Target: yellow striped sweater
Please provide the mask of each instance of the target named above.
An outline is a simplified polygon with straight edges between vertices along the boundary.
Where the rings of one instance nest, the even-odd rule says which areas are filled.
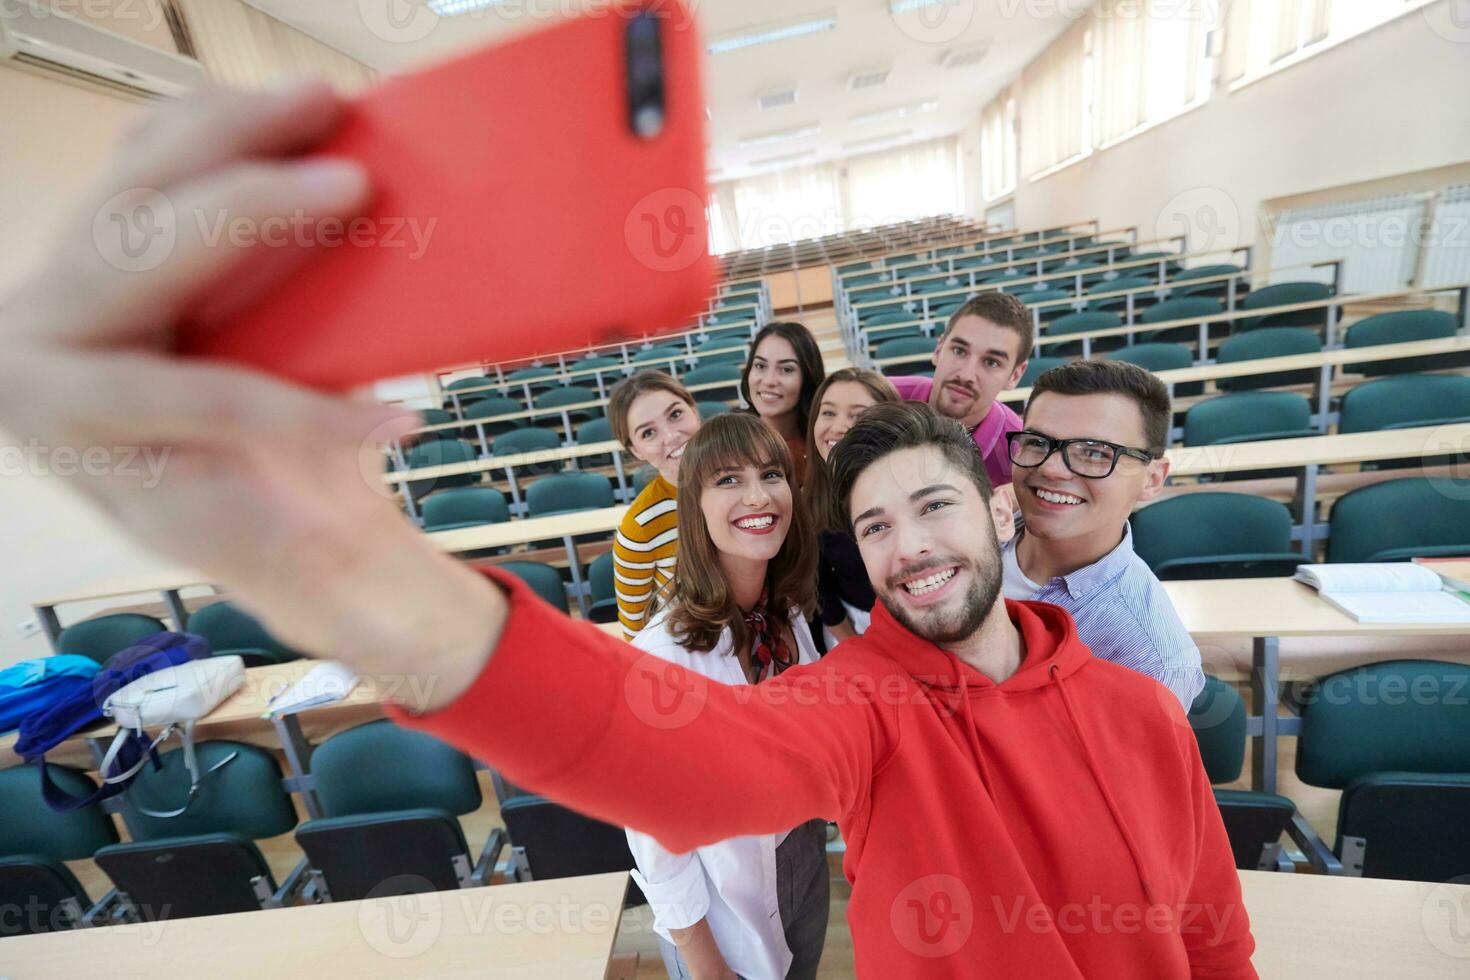
[[[626,638],[631,640],[648,621],[654,594],[671,580],[674,574],[677,552],[676,487],[660,475],[648,484],[631,505],[623,518],[613,544],[615,588],[620,622]]]

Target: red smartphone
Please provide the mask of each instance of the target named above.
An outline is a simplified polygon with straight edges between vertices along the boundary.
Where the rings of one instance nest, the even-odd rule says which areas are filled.
[[[282,249],[255,245],[257,255],[232,285],[240,293],[270,263],[301,265],[282,284],[244,306],[218,293],[205,301],[210,308],[237,308],[225,317],[200,315],[180,329],[177,348],[184,354],[228,359],[315,386],[340,389],[390,377],[486,360],[509,361],[682,327],[708,302],[716,268],[708,250],[700,44],[684,3],[648,0],[640,5],[624,3],[382,85],[351,105],[341,130],[313,154],[352,157],[367,166],[376,196],[362,219],[320,227]]]

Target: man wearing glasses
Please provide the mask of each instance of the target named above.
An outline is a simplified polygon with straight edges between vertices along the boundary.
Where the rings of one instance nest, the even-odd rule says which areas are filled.
[[[1049,370],[1038,378],[1026,407],[1022,430],[1006,434],[1016,493],[1025,527],[1003,547],[1003,591],[1007,598],[1046,601],[1062,606],[1073,615],[1080,637],[1098,657],[1151,676],[1171,690],[1187,711],[1204,684],[1200,654],[1155,575],[1133,550],[1128,518],[1135,505],[1159,495],[1170,467],[1164,454],[1171,422],[1171,402],[1164,384],[1144,369],[1119,361],[1077,361]]]

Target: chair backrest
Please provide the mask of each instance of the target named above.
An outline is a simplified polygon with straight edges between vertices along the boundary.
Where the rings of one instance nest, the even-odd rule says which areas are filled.
[[[561,437],[557,432],[549,429],[519,428],[498,435],[491,441],[492,456],[502,456],[522,453],[556,449],[561,445]]]
[[[1359,666],[1325,676],[1304,692],[1301,727],[1296,756],[1296,773],[1308,785],[1339,789],[1365,775],[1387,772],[1440,773],[1470,773],[1470,665],[1424,660],[1398,660]]]
[[[1451,337],[1457,333],[1457,323],[1454,314],[1436,310],[1411,310],[1379,314],[1360,320],[1348,328],[1344,345],[1349,348]]]
[[[697,367],[684,374],[681,380],[686,386],[690,385],[728,381],[738,381],[742,372],[741,368],[735,365],[717,364]]]
[[[535,397],[534,404],[537,409],[556,408],[563,406],[597,401],[599,397],[596,390],[584,387],[570,385],[549,390]]]
[[[420,410],[419,414],[425,425],[431,425],[444,424],[454,421],[454,416],[448,410],[433,408],[427,408]]]
[[[213,603],[190,614],[187,628],[189,632],[202,636],[209,643],[213,653],[249,650],[266,652],[283,661],[300,658],[302,654],[279,641],[255,618],[228,600]]]
[[[1189,709],[1188,719],[1196,737],[1205,770],[1212,784],[1230,783],[1240,778],[1243,768],[1246,747],[1247,715],[1244,703],[1236,689],[1214,677],[1206,675],[1204,687]]]
[[[527,410],[521,399],[497,396],[484,398],[464,408],[462,414],[463,420],[472,420],[488,418],[521,412]]]
[[[97,804],[64,813],[53,812],[42,797],[39,771],[27,765],[0,770],[0,851],[0,856],[37,855],[60,861],[90,858],[100,847],[117,842],[118,836],[111,820]],[[65,792],[74,796],[88,796],[97,788],[93,780],[81,772],[53,764],[48,767],[53,782]]]
[[[1090,286],[1086,290],[1086,294],[1091,295],[1116,291],[1147,288],[1156,285],[1152,279],[1130,274],[1111,279],[1105,279]],[[1121,304],[1125,302],[1126,297],[1114,297],[1110,300]]]
[[[1116,313],[1092,311],[1066,314],[1051,321],[1045,332],[1045,336],[1057,336],[1094,330],[1109,329],[1122,326],[1122,320]]]
[[[153,617],[136,613],[116,613],[85,620],[67,627],[61,631],[57,641],[57,653],[86,656],[102,663],[115,654],[166,628],[163,622]]]
[[[1256,330],[1231,337],[1221,344],[1216,355],[1217,363],[1230,363],[1263,358],[1322,352],[1322,343],[1315,331],[1300,327],[1275,327]]]
[[[545,477],[530,483],[525,492],[529,516],[536,516],[614,506],[612,483],[604,475],[581,472],[568,472]]]
[[[1313,302],[1331,298],[1333,294],[1330,285],[1314,282],[1286,282],[1263,287],[1252,292],[1241,300],[1239,307],[1244,310],[1252,310],[1298,303]]]
[[[1017,387],[1026,387],[1034,384],[1037,378],[1051,368],[1059,366],[1068,362],[1071,358],[1048,356],[1033,356],[1029,360],[1026,368],[1018,382]]]
[[[907,322],[913,320],[916,314],[900,310],[890,310],[859,318],[864,327],[874,327]]]
[[[672,360],[678,360],[688,355],[684,347],[676,347],[671,346],[656,346],[637,353],[632,357],[632,364],[665,364]]]
[[[423,528],[427,531],[442,530],[487,524],[502,523],[510,520],[509,509],[503,494],[498,490],[488,487],[466,487],[447,490],[426,499],[422,506]]]
[[[513,846],[523,850],[533,879],[540,880],[632,870],[635,866],[623,829],[586,816],[538,796],[525,795],[506,800],[501,806],[501,815],[506,825]],[[643,901],[641,894],[630,884],[630,904]]]
[[[1202,278],[1241,273],[1243,270],[1238,266],[1226,264],[1212,264],[1198,267],[1181,269],[1171,276],[1171,281],[1178,282],[1186,282]]]
[[[576,429],[576,440],[579,445],[588,445],[612,440],[613,436],[610,422],[606,417],[600,417],[581,423]]]
[[[521,579],[540,597],[564,613],[570,613],[565,585],[557,568],[542,563],[526,561],[508,561],[497,564],[498,568]]]
[[[615,599],[614,554],[609,551],[598,556],[589,564],[587,579],[589,583],[591,597],[594,602]]]
[[[0,857],[0,892],[8,914],[0,918],[0,938],[56,932],[77,928],[91,901],[74,875],[63,863],[35,855]]]
[[[427,734],[402,728],[383,718],[331,736],[311,753],[310,768],[324,813],[332,817],[422,808],[431,808],[462,816],[479,808],[482,798],[472,761],[457,749]]]
[[[506,375],[506,380],[514,382],[541,381],[553,377],[558,373],[554,368],[542,366],[540,367],[530,367],[517,370]]]
[[[140,811],[129,821],[134,841],[223,833],[248,840],[272,837],[289,832],[297,823],[295,807],[282,784],[282,772],[272,753],[258,746],[228,741],[207,741],[194,744],[199,773],[203,774],[229,756],[235,757],[201,778],[195,797],[189,799],[190,777],[181,747],[161,754],[162,769],[146,765],[125,793],[131,805],[156,812],[168,812],[188,804],[184,813],[170,818],[154,817]]]
[[[718,401],[701,401],[696,402],[696,409],[702,420],[707,420],[721,414],[731,411],[731,406],[728,402]]]
[[[1304,395],[1288,392],[1251,391],[1223,395],[1195,404],[1186,412],[1183,443],[1188,446],[1209,445],[1260,438],[1270,438],[1284,433],[1303,434],[1310,429],[1311,406]]]
[[[467,866],[471,859],[459,819],[438,809],[425,808],[312,819],[298,827],[295,837],[314,870],[321,872],[332,901],[348,901],[450,890],[463,885],[456,858]]]
[[[1470,420],[1470,376],[1444,374],[1407,374],[1386,377],[1360,384],[1346,392],[1342,398],[1339,431],[1343,433],[1362,432]]]
[[[1279,501],[1240,493],[1205,491],[1183,494],[1156,501],[1134,512],[1130,519],[1134,550],[1153,570],[1171,560],[1217,556],[1288,552],[1291,545],[1292,518],[1287,507]]]
[[[1440,554],[1470,554],[1470,496],[1451,482],[1424,477],[1409,477],[1356,488],[1339,498],[1331,510],[1327,557],[1328,562],[1360,562],[1402,560],[1434,550]]]
[[[936,341],[931,337],[902,337],[881,343],[873,352],[874,359],[881,360],[897,357],[909,358],[904,364],[911,364],[926,360],[935,351]],[[898,365],[885,365],[885,367],[894,367]]]
[[[1194,358],[1189,348],[1182,344],[1176,343],[1159,342],[1130,345],[1103,355],[1104,359],[1118,360],[1138,365],[1152,372],[1193,367]]]
[[[450,439],[446,438],[419,443],[410,448],[405,455],[405,461],[409,469],[469,462],[477,457],[476,451],[466,442],[461,439]],[[480,481],[481,473],[464,473],[409,481],[409,491],[416,500],[433,490],[472,485]]]
[[[458,391],[469,388],[479,388],[487,386],[492,383],[492,379],[482,375],[459,378],[445,385],[445,391]]]
[[[1185,296],[1168,299],[1149,307],[1139,315],[1139,322],[1146,324],[1158,323],[1166,321],[1204,317],[1223,313],[1223,307],[1219,300],[1207,297],[1193,296]]]
[[[571,371],[577,371],[598,369],[599,373],[604,369],[616,369],[621,367],[623,362],[620,358],[609,356],[589,356],[572,363],[567,367]]]

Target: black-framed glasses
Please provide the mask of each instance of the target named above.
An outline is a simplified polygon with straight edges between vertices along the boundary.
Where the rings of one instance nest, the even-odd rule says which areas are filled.
[[[1102,479],[1111,475],[1121,457],[1130,456],[1147,464],[1159,456],[1150,450],[1124,446],[1102,440],[1088,439],[1055,439],[1040,433],[1023,430],[1007,433],[1010,460],[1014,465],[1026,468],[1038,468],[1056,452],[1061,451],[1063,460],[1068,469],[1077,476],[1090,479]]]

